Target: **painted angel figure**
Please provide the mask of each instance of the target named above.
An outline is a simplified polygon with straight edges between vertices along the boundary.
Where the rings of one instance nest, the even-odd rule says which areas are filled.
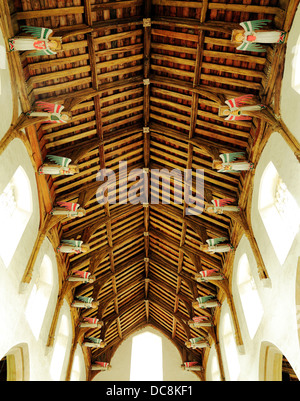
[[[252,112],[260,111],[266,108],[263,104],[259,104],[245,105],[244,104],[250,101],[255,96],[250,94],[241,96],[224,101],[227,106],[219,106],[219,116],[224,117],[226,121],[248,120],[252,120],[253,115]]]
[[[73,253],[78,254],[88,252],[90,249],[89,245],[85,244],[83,244],[83,241],[77,240],[62,240],[60,244],[57,248],[57,251],[61,253]]]
[[[64,110],[64,106],[56,103],[52,103],[39,101],[35,103],[37,106],[37,110],[35,111],[31,111],[27,113],[26,114],[27,117],[34,117],[39,118],[43,117],[44,119],[40,122],[45,123],[66,123],[71,121],[72,117],[71,113],[70,112],[62,111]]]
[[[86,212],[85,209],[81,208],[79,204],[78,203],[66,202],[58,202],[58,207],[53,208],[51,212],[49,213],[52,215],[60,215],[72,218],[85,216]]]
[[[104,371],[109,370],[111,369],[111,365],[107,362],[104,362],[96,361],[92,364],[91,369],[91,370],[95,370]]]
[[[210,202],[214,205],[213,206],[209,205],[205,205],[205,211],[210,214],[223,214],[223,212],[240,212],[241,208],[238,206],[230,205],[230,203],[234,202],[234,199],[228,198],[224,198],[222,199],[215,199]]]
[[[209,327],[213,326],[212,322],[206,317],[199,316],[195,316],[192,318],[193,319],[188,321],[188,325],[193,328]]]
[[[67,280],[71,282],[77,282],[88,283],[92,283],[95,281],[95,277],[91,275],[91,273],[90,272],[82,271],[75,271],[75,272],[67,277]]]
[[[84,341],[82,345],[87,347],[98,348],[103,348],[108,344],[101,339],[100,339],[93,337],[85,337],[86,341]]]
[[[38,172],[41,176],[41,174],[62,175],[72,175],[79,172],[79,169],[77,165],[71,164],[70,164],[72,160],[69,158],[53,155],[47,155],[46,159],[53,163],[44,163],[39,167]]]
[[[235,249],[234,248],[231,243],[225,242],[228,239],[225,237],[220,237],[218,238],[210,239],[206,240],[207,244],[203,245],[200,246],[200,250],[210,254],[219,253],[229,252]]]
[[[103,325],[103,321],[98,321],[100,320],[96,318],[84,317],[82,321],[79,323],[79,327],[84,328],[84,327],[93,328],[101,328]]]
[[[27,26],[21,26],[21,30],[29,35],[27,36],[19,36],[8,39],[8,45],[10,51],[28,51],[33,50],[35,51],[27,55],[31,57],[33,56],[37,56],[54,55],[58,51],[62,49],[62,41],[61,37],[52,37],[53,30],[48,28]]]
[[[221,273],[216,269],[207,269],[209,270],[205,270],[198,272],[200,273],[195,274],[195,278],[197,282],[217,281],[221,281],[224,280],[224,275]]]
[[[193,338],[192,338],[185,342],[185,346],[188,348],[194,349],[199,348],[204,348],[209,347],[209,342],[201,336]]]
[[[231,153],[226,153],[220,154],[220,156],[221,160],[213,160],[212,167],[213,169],[217,169],[218,172],[237,172],[244,171],[253,170],[254,166],[252,162],[245,160],[245,153],[243,152],[235,152]]]
[[[261,52],[266,52],[266,47],[261,45],[261,43],[266,44],[274,43],[281,44],[285,42],[286,36],[286,32],[279,30],[262,30],[267,24],[271,22],[271,20],[263,19],[265,20],[259,20],[247,21],[240,23],[240,24],[243,29],[244,30],[238,29],[232,31],[232,42],[239,45],[236,50],[248,51]]]
[[[88,309],[91,308],[97,308],[99,304],[97,301],[93,301],[95,300],[91,297],[80,296],[76,296],[71,305],[72,307]]]
[[[189,371],[202,371],[203,369],[204,368],[200,366],[198,362],[185,362],[181,365],[182,369]]]
[[[204,297],[200,297],[196,298],[196,301],[192,303],[192,306],[198,308],[196,307],[203,309],[215,307],[222,305],[220,303],[215,296],[202,296]]]

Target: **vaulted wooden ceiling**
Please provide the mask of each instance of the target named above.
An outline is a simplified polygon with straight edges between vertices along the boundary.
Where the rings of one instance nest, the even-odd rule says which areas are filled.
[[[78,202],[88,211],[85,217],[62,221],[57,227],[58,239],[82,239],[90,245],[90,253],[64,257],[62,277],[77,269],[91,271],[96,277],[95,283],[78,285],[71,295],[91,296],[99,302],[99,308],[78,312],[90,317],[97,317],[105,322],[104,328],[89,331],[90,336],[101,338],[108,343],[104,349],[88,349],[90,361],[109,361],[120,343],[138,328],[150,324],[163,332],[178,348],[184,360],[196,360],[202,365],[205,349],[189,350],[183,345],[189,338],[207,334],[206,330],[189,328],[187,322],[191,317],[200,315],[209,316],[217,325],[218,308],[197,310],[191,306],[197,296],[215,295],[222,299],[222,292],[213,284],[196,282],[193,275],[203,269],[217,268],[230,279],[232,255],[226,254],[209,255],[200,251],[200,245],[208,238],[228,236],[236,247],[240,237],[234,221],[226,215],[210,215],[204,212],[195,216],[186,215],[186,203],[179,204],[183,185],[175,181],[172,191],[170,204],[161,204],[166,194],[161,189],[157,195],[160,204],[118,204],[123,199],[117,187],[117,204],[98,205],[96,191],[103,182],[95,181],[98,171],[105,168],[113,170],[118,175],[119,161],[126,161],[128,171],[138,168],[149,168],[148,177],[153,169],[204,170],[205,187],[204,202],[226,197],[234,198],[246,211],[251,191],[251,173],[221,174],[212,169],[212,155],[229,151],[245,151],[252,161],[256,162],[263,137],[267,131],[267,124],[256,118],[252,121],[226,122],[218,116],[218,108],[226,99],[242,94],[253,94],[266,103],[274,114],[279,114],[278,73],[282,73],[278,59],[284,57],[284,46],[269,46],[268,53],[238,52],[231,42],[231,31],[243,21],[269,18],[275,27],[288,29],[291,22],[292,2],[281,0],[220,0],[186,1],[164,0],[131,0],[103,2],[98,0],[15,0],[11,12],[14,31],[18,33],[20,24],[53,28],[56,36],[63,36],[63,50],[55,56],[29,57],[23,52],[21,59],[26,85],[26,97],[32,106],[36,100],[57,101],[73,112],[74,120],[67,124],[46,124],[36,126],[39,149],[43,160],[49,154],[68,156],[79,165],[80,173],[73,176],[46,177],[52,204],[62,201]],[[153,172],[152,185],[157,184],[158,176]],[[140,181],[128,182],[128,189]]]

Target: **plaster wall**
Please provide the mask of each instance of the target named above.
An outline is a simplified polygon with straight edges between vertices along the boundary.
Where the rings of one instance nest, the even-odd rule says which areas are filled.
[[[300,296],[296,285],[298,269],[300,242],[300,232],[296,235],[285,261],[281,264],[276,255],[258,209],[258,202],[260,183],[263,173],[268,164],[272,160],[279,174],[296,200],[300,205],[300,189],[299,185],[300,167],[298,162],[287,144],[278,133],[273,133],[262,154],[255,172],[251,214],[252,228],[271,281],[271,287],[264,286],[257,273],[257,265],[248,239],[243,236],[235,252],[231,285],[234,303],[236,309],[244,346],[238,350],[239,372],[237,380],[244,381],[259,381],[259,367],[263,362],[260,358],[262,344],[269,343],[276,347],[288,360],[298,377],[300,377],[300,357],[298,327],[297,315],[298,311],[296,298]],[[252,339],[250,336],[237,284],[237,269],[239,260],[244,253],[247,255],[251,270],[263,308],[263,316]],[[226,359],[224,347],[220,338],[221,353],[224,361],[225,379],[229,380],[228,366],[231,362]],[[222,317],[229,308],[226,300],[221,307],[219,333],[222,333]],[[208,358],[208,370],[211,365],[212,353]],[[207,372],[206,380],[210,380],[212,372]]]
[[[55,253],[51,244],[48,239],[44,240],[35,263],[31,282],[21,289],[20,283],[38,232],[39,220],[39,206],[34,169],[25,147],[20,139],[14,139],[0,157],[0,193],[2,192],[18,167],[21,165],[29,179],[32,195],[33,211],[10,264],[6,267],[0,256],[0,312],[1,326],[0,359],[12,351],[19,344],[26,344],[25,351],[28,356],[26,363],[27,368],[24,376],[25,380],[46,381],[52,379],[49,367],[51,363],[54,347],[46,347],[49,332],[56,304],[58,293],[58,272]],[[44,255],[48,256],[51,261],[52,267],[53,285],[46,311],[38,338],[35,338],[30,325],[26,317],[26,307],[35,282],[37,278]],[[68,317],[70,335],[68,341],[66,352],[68,357],[72,338],[72,330],[70,308],[66,301],[62,308],[59,321],[63,313]],[[85,368],[81,349],[79,349],[81,377],[85,381]],[[63,366],[60,380],[64,380],[68,361],[66,356]]]

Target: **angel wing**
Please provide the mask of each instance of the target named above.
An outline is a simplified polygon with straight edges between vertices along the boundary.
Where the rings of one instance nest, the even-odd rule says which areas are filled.
[[[214,206],[218,207],[222,207],[231,203],[233,203],[234,199],[229,198],[225,198],[223,199],[215,199],[210,202],[212,202]]]
[[[207,317],[199,316],[194,316],[192,319],[194,323],[200,323],[204,321],[204,322],[208,320],[208,319]]]
[[[196,300],[197,300],[199,304],[204,303],[211,300],[215,299],[215,296],[211,295],[209,296],[205,296],[196,298]]]
[[[229,106],[230,110],[235,110],[242,106],[254,97],[254,95],[248,94],[238,97],[234,98],[225,101],[225,103]]]
[[[243,42],[239,47],[238,45],[237,50],[247,51],[260,52],[265,52],[267,51],[266,47],[261,45],[262,44],[252,42],[244,41]]]
[[[87,337],[85,338],[92,342],[96,344],[100,344],[102,341],[103,340],[98,338],[92,337]]]
[[[192,361],[194,362],[184,362],[185,367],[190,367],[199,365],[198,364],[198,362]]]
[[[80,296],[76,296],[76,300],[77,299],[80,301],[89,303],[93,302],[93,298],[91,297]]]
[[[209,244],[207,245],[211,246],[216,245],[227,240],[229,238],[225,237],[218,237],[220,238],[209,239],[205,241]]]
[[[263,20],[259,20],[245,21],[240,23],[240,24],[247,33],[249,32],[253,32],[256,30],[258,30],[264,27],[269,23],[271,23],[271,20],[265,19],[261,19]]]
[[[67,210],[72,211],[77,211],[77,209],[81,206],[77,203],[67,202],[58,202],[58,205],[62,207],[65,207]]]
[[[245,152],[234,152],[232,153],[226,153],[220,154],[219,158],[220,157],[222,159],[223,163],[228,163],[234,161],[238,158],[243,158],[245,156]]]
[[[231,114],[232,115],[227,116],[225,119],[225,120],[230,121],[247,120],[252,120],[252,117],[244,115],[241,115],[235,116]]]
[[[71,159],[69,158],[67,158],[59,156],[51,155],[47,155],[47,159],[48,159],[58,165],[64,167],[68,167],[69,163],[70,165]]]
[[[199,273],[204,277],[208,277],[213,275],[214,273],[218,273],[218,270],[216,269],[210,269],[202,271]]]
[[[99,365],[103,367],[108,367],[109,363],[107,362],[95,361],[95,364]]]
[[[30,35],[39,39],[43,39],[45,40],[49,38],[49,37],[53,32],[53,30],[49,28],[38,27],[26,26],[20,26],[21,30],[25,32],[30,34]]]
[[[77,240],[62,240],[61,242],[65,244],[71,245],[76,247],[80,247],[82,245],[83,241]]]
[[[197,343],[197,342],[205,340],[205,338],[201,336],[197,337],[191,338],[188,340],[193,344]]]
[[[39,101],[37,101],[36,104],[37,105],[44,111],[46,111],[52,113],[61,113],[61,112],[64,108],[64,106],[56,103],[51,103]]]

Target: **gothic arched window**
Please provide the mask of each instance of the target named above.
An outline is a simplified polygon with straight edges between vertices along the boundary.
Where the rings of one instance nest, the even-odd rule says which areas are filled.
[[[213,381],[221,381],[221,375],[220,370],[219,363],[215,346],[212,346],[210,350],[210,351],[206,368],[206,380]]]
[[[258,209],[277,257],[280,263],[283,264],[288,254],[294,239],[299,230],[300,220],[300,209],[296,201],[279,175],[277,170],[272,162],[269,162],[263,173],[260,184],[258,204]]]
[[[69,321],[67,315],[63,313],[61,317],[60,325],[59,325],[58,329],[52,357],[50,368],[50,373],[54,381],[60,380],[65,359],[68,340],[70,333]]]
[[[256,332],[261,320],[263,313],[263,309],[262,305],[252,273],[247,255],[244,253],[240,258],[238,263],[237,274],[237,281],[238,289],[244,313],[245,318],[247,325],[250,337],[253,338]]]
[[[291,85],[294,90],[299,94],[300,94],[300,37],[299,35],[296,46],[294,48],[294,52],[292,66],[292,76]]]
[[[8,267],[12,259],[32,213],[32,193],[29,179],[23,168],[20,165],[16,170],[11,179],[4,189],[0,196],[0,255],[6,267]]]
[[[35,337],[38,339],[47,308],[50,297],[53,284],[53,270],[52,263],[48,255],[44,255],[39,271],[35,281],[27,304],[25,313],[28,321]]]
[[[240,373],[240,366],[238,352],[235,340],[229,311],[226,311],[222,317],[221,326],[223,347],[225,352],[227,369],[230,381],[236,381]]]
[[[163,380],[162,357],[162,339],[158,336],[150,332],[146,332],[133,337],[132,342],[131,364],[130,373],[130,380],[133,381],[139,380],[148,381],[159,381]]]

